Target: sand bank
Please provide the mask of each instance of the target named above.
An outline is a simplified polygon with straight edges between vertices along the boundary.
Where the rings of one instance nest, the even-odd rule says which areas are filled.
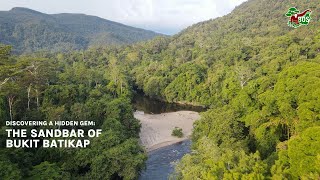
[[[200,118],[199,113],[191,111],[182,111],[166,113],[158,114],[145,114],[139,111],[134,112],[134,117],[140,121],[142,125],[140,136],[140,140],[141,144],[145,147],[148,152],[156,149],[180,142],[187,139],[191,135],[194,121]],[[182,128],[184,136],[183,138],[178,138],[171,135],[172,131],[176,127]]]

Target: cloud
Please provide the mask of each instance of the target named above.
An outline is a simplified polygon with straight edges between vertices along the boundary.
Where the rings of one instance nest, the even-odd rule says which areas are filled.
[[[235,6],[240,4],[246,0],[228,0],[224,1],[218,0],[152,0],[121,0],[121,12],[123,12],[122,18],[117,20],[124,23],[161,32],[170,33],[168,34],[176,33],[181,30],[195,23],[206,20],[222,16],[230,12]]]
[[[26,7],[47,13],[60,13],[64,12],[75,13],[83,13],[100,17],[130,25],[168,34],[173,34],[195,23],[225,15],[231,11],[236,6],[247,0],[223,0],[225,1],[217,0],[120,0],[116,1],[110,0],[60,0],[51,1],[35,0],[1,0],[2,2],[1,10],[7,10],[17,6],[21,6]]]

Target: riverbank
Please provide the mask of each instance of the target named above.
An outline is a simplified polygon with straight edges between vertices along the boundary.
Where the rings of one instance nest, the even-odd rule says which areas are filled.
[[[188,139],[192,132],[193,126],[194,121],[199,120],[200,116],[198,112],[190,111],[180,111],[167,113],[155,114],[146,114],[140,111],[136,111],[133,116],[140,121],[142,125],[140,135],[140,140],[141,144],[145,147],[147,152],[153,151],[162,147],[168,146]],[[182,128],[184,136],[182,139],[177,137],[171,136],[172,131],[175,127]]]

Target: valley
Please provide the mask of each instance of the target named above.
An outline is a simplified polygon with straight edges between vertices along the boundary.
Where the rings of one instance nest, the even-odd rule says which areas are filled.
[[[7,17],[12,13],[22,13],[24,18],[40,23],[39,27],[34,25],[12,27],[6,18],[0,18],[1,32],[0,59],[0,145],[5,144],[6,121],[94,121],[94,128],[102,130],[101,136],[92,138],[89,148],[46,148],[18,149],[0,148],[0,179],[146,179],[150,178],[167,179],[266,179],[320,179],[320,43],[320,3],[316,0],[294,2],[287,0],[249,0],[236,7],[233,11],[225,16],[197,23],[172,36],[163,36],[117,24],[85,15],[48,15],[24,9],[14,9],[9,12],[0,12]],[[312,9],[310,24],[297,28],[289,27],[286,13],[293,5],[302,10]],[[95,22],[104,27],[113,28],[111,40],[106,30],[101,37],[97,29],[91,29],[78,23],[74,24],[77,31],[65,33],[64,29],[70,21],[74,22],[74,16],[83,18],[87,26],[94,27]],[[176,126],[182,128],[183,138],[172,137],[171,133]],[[24,29],[28,29],[25,40],[23,35]],[[114,45],[99,43],[109,41]],[[90,127],[83,126],[83,130],[88,131]],[[39,36],[30,35],[34,30]],[[36,129],[45,128],[37,125]],[[15,28],[15,36],[11,34]],[[176,103],[192,104],[193,106]],[[87,29],[89,34],[84,33]]]

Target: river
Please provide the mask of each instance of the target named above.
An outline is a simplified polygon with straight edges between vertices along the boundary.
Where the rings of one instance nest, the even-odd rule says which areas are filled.
[[[190,152],[190,147],[191,143],[190,139],[182,142],[168,146],[152,151],[148,153],[148,159],[146,162],[146,168],[143,172],[142,170],[139,180],[166,180],[173,171],[174,173],[174,169],[176,162],[180,160],[185,154]],[[133,105],[135,110],[142,111],[148,114],[158,114],[170,112],[174,112],[184,110],[200,112],[204,111],[205,109],[201,107],[197,107],[188,105],[184,105],[172,103],[168,103],[149,98],[140,94],[136,94],[134,98]]]
[[[148,155],[148,159],[146,163],[146,170],[144,170],[141,174],[139,178],[139,180],[167,180],[169,175],[173,172],[174,172],[175,163],[182,158],[185,154],[190,152],[190,148],[191,142],[190,140],[186,140],[186,141],[168,146],[154,151],[151,151]]]
[[[198,106],[187,105],[174,103],[169,103],[150,98],[140,93],[136,93],[133,100],[133,105],[135,110],[143,111],[144,113],[151,114],[159,114],[169,112],[173,112],[185,110],[198,112],[202,112],[206,110],[204,107]]]

